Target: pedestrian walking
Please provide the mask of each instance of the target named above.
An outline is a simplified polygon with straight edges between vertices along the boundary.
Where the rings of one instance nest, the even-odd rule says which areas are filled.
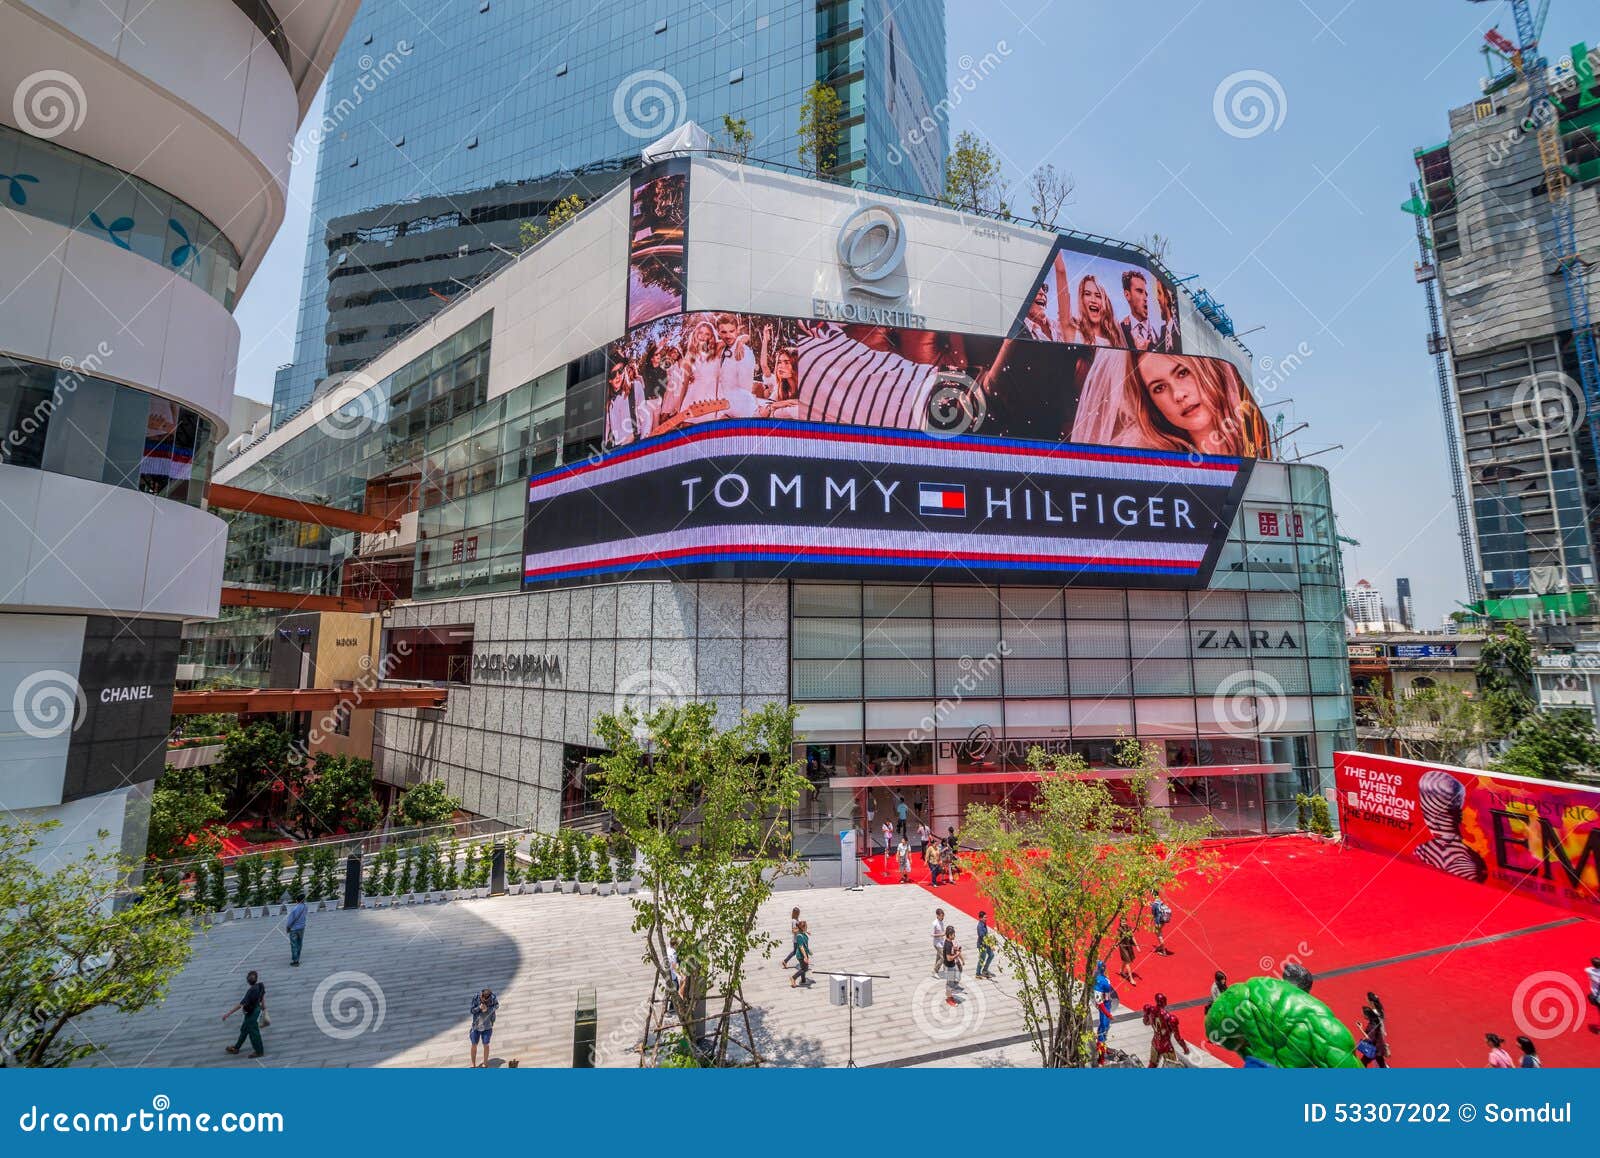
[[[925,853],[931,842],[932,832],[925,820],[919,822],[917,829],[919,847]]]
[[[797,906],[791,909],[791,949],[781,963],[782,967],[787,968],[790,962],[796,955],[795,944],[799,933],[800,917],[801,909]]]
[[[244,995],[235,1006],[221,1017],[225,1021],[235,1012],[242,1012],[243,1019],[238,1037],[234,1045],[225,1048],[227,1053],[237,1055],[247,1037],[252,1047],[251,1059],[264,1056],[264,1047],[260,1028],[269,1023],[266,1018],[265,995],[266,989],[255,970],[246,973],[247,989]]]
[[[1159,890],[1153,895],[1150,907],[1156,938],[1155,954],[1167,956],[1173,955],[1172,951],[1165,946],[1164,931],[1173,914],[1171,907],[1161,896]]]
[[[1592,1032],[1600,1035],[1600,956],[1592,957],[1590,964],[1584,971],[1589,984],[1588,1000],[1596,1015],[1596,1023],[1588,1028]]]
[[[1369,1004],[1361,1007],[1364,1023],[1361,1039],[1357,1044],[1356,1051],[1364,1068],[1375,1065],[1379,1068],[1389,1068],[1387,1038],[1381,1013]]]
[[[946,1003],[953,1006],[962,1003],[958,994],[962,987],[960,981],[963,960],[961,947],[956,942],[954,925],[946,926],[944,938],[940,946],[940,955],[945,981]]]
[[[952,882],[956,880],[959,872],[959,862],[958,858],[959,842],[956,829],[952,825],[948,828],[941,857],[941,862],[945,869],[947,879]]]
[[[892,823],[885,819],[881,828],[881,833],[883,852],[886,862],[893,852],[895,847],[895,835]]]
[[[1518,1036],[1516,1040],[1521,1053],[1518,1063],[1518,1068],[1542,1068],[1542,1061],[1539,1056],[1536,1045],[1529,1036]]]
[[[308,907],[303,893],[297,893],[293,904],[287,914],[284,926],[289,942],[291,954],[290,966],[299,967],[308,915]]]
[[[1137,945],[1132,927],[1119,918],[1117,938],[1117,946],[1120,964],[1118,975],[1132,986],[1137,984],[1138,974],[1134,971],[1133,966],[1137,951]]]
[[[472,1000],[470,1007],[470,1020],[469,1039],[471,1047],[471,1068],[487,1068],[490,1056],[490,1043],[498,1007],[498,998],[489,987],[485,987]],[[483,1060],[480,1067],[478,1059],[478,1047],[483,1046]]]
[[[930,884],[936,886],[940,884],[940,874],[942,870],[942,853],[939,843],[930,843],[925,850],[925,858],[928,866],[930,877]]]
[[[907,830],[908,808],[903,796],[896,795],[895,809],[897,817],[897,823],[898,835],[903,838],[908,835]]]
[[[1494,1033],[1485,1033],[1485,1041],[1489,1048],[1487,1064],[1489,1068],[1516,1068],[1509,1053],[1504,1048],[1504,1039]]]
[[[1218,969],[1214,974],[1213,982],[1210,988],[1209,997],[1203,1009],[1203,1015],[1208,1014],[1211,1007],[1220,995],[1228,989],[1229,982],[1224,971]]]
[[[897,852],[898,865],[902,883],[909,883],[911,868],[910,849],[903,833],[898,841]]]
[[[1148,1068],[1158,1068],[1165,1062],[1175,1065],[1186,1065],[1178,1056],[1173,1045],[1180,1047],[1186,1057],[1191,1051],[1188,1044],[1183,1038],[1178,1018],[1168,1007],[1168,1000],[1165,994],[1157,993],[1153,1004],[1144,1006],[1143,1019],[1145,1025],[1152,1027],[1153,1033]]]
[[[982,979],[993,979],[991,968],[995,955],[993,936],[989,928],[986,911],[979,910],[976,933],[976,943],[978,950],[978,959],[974,977]]]
[[[813,984],[808,977],[811,961],[811,950],[807,922],[801,919],[798,923],[795,939],[794,953],[796,966],[796,971],[791,980],[791,988]]]
[[[945,912],[941,907],[935,910],[932,928],[932,936],[934,956],[933,969],[933,976],[940,977],[943,967],[943,954],[944,932],[946,927]]]

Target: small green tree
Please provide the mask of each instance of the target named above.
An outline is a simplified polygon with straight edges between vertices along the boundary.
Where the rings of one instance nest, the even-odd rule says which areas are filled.
[[[223,793],[210,784],[205,772],[198,768],[182,769],[168,768],[159,778],[151,795],[147,847],[147,855],[151,860],[162,861],[200,854],[221,844],[217,825],[225,816]]]
[[[843,103],[836,89],[823,81],[817,81],[806,91],[801,101],[798,130],[799,141],[797,151],[800,165],[821,177],[827,176],[838,162],[838,139],[843,109]]]
[[[94,1046],[81,1029],[66,1036],[67,1027],[93,1010],[111,1007],[130,1014],[165,999],[170,981],[191,957],[190,923],[182,917],[176,891],[152,880],[130,896],[132,866],[111,854],[94,851],[75,861],[46,870],[35,860],[44,833],[58,824],[14,823],[0,818],[0,963],[0,1051],[6,1063],[27,1067],[59,1067],[93,1052]],[[98,836],[103,844],[110,835],[102,830]]]
[[[968,858],[983,893],[993,904],[994,925],[1006,931],[1004,951],[1017,979],[1025,1024],[1044,1067],[1088,1067],[1096,1059],[1096,1037],[1092,1012],[1093,987],[1098,963],[1109,954],[1121,925],[1135,925],[1150,899],[1186,869],[1207,875],[1215,868],[1215,859],[1198,845],[1212,827],[1176,822],[1147,802],[1154,779],[1164,772],[1160,752],[1128,738],[1119,747],[1118,764],[1132,768],[1133,803],[1118,802],[1104,781],[1087,778],[1088,765],[1077,755],[1049,755],[1035,747],[1028,762],[1042,773],[1034,803],[1026,812],[981,804],[968,810],[962,835],[981,850]]]
[[[1370,699],[1371,727],[1396,746],[1400,755],[1407,759],[1453,763],[1463,762],[1474,748],[1489,737],[1484,701],[1467,690],[1453,685],[1443,684],[1430,687],[1413,688],[1400,697],[1389,697],[1379,692]]]
[[[398,895],[408,895],[414,893],[414,847],[408,845],[403,851],[402,866],[396,891]]]
[[[727,1065],[730,1035],[750,953],[769,955],[779,942],[756,927],[761,905],[772,895],[775,876],[803,871],[790,855],[789,813],[810,786],[802,767],[793,757],[795,707],[769,704],[725,730],[716,727],[714,704],[693,703],[662,707],[641,720],[632,709],[598,715],[592,727],[609,753],[598,758],[600,802],[644,855],[645,890],[634,902],[634,931],[646,935],[646,957],[681,1026],[690,1027],[695,1060],[708,1065]],[[676,948],[685,980],[683,987],[669,984],[668,948]],[[709,1025],[699,1020],[698,1008],[717,994]]]
[[[381,817],[381,808],[377,802],[372,760],[324,751],[316,756],[308,772],[293,785],[285,822],[306,840],[340,831],[366,831],[376,826]]]
[[[723,130],[721,144],[726,151],[733,154],[743,161],[748,158],[750,145],[753,141],[753,131],[749,129],[745,119],[735,117],[725,113],[722,118]]]
[[[999,156],[989,143],[971,131],[963,131],[958,137],[946,162],[944,200],[954,207],[967,212],[1004,216],[1009,212],[1004,199],[1004,183]]]
[[[1053,163],[1045,163],[1034,170],[1029,178],[1030,208],[1035,220],[1053,229],[1065,207],[1069,204],[1076,185],[1074,178],[1057,170]]]
[[[1576,708],[1562,708],[1546,712],[1537,712],[1524,718],[1513,731],[1511,745],[1489,764],[1494,771],[1533,778],[1562,781],[1574,781],[1580,771],[1600,767],[1600,737],[1596,733],[1591,712]]]
[[[289,735],[271,724],[262,722],[238,729],[228,734],[214,769],[214,777],[221,783],[242,785],[257,791],[277,780],[286,780],[298,770],[294,762],[294,752]]]
[[[214,852],[206,859],[207,871],[207,903],[212,910],[220,912],[228,907],[228,896],[226,882],[226,871],[219,857]]]
[[[1521,722],[1534,714],[1536,707],[1533,685],[1533,664],[1531,640],[1516,623],[1505,623],[1501,629],[1488,635],[1481,645],[1476,675],[1482,697],[1486,726],[1492,736],[1510,736]]]
[[[247,854],[236,859],[233,864],[235,880],[233,899],[234,907],[247,908],[253,903],[262,860],[259,854]]]
[[[527,249],[577,216],[586,207],[586,202],[578,194],[568,194],[553,204],[543,225],[531,219],[519,223],[519,248]]]
[[[1297,809],[1297,827],[1299,831],[1306,832],[1325,837],[1332,837],[1334,833],[1327,798],[1319,794],[1305,794],[1297,793],[1295,798]]]
[[[522,883],[524,878],[522,863],[519,856],[520,838],[512,835],[505,843],[506,869],[506,880],[508,885],[514,886]]]
[[[397,816],[402,824],[409,827],[421,827],[447,823],[453,820],[456,812],[460,810],[462,803],[460,799],[450,795],[444,781],[435,779],[422,782],[407,790],[397,806]]]

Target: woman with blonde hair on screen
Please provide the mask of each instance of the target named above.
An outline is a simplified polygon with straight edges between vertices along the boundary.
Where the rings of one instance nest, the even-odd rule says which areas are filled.
[[[1081,393],[1072,436],[1077,442],[1222,455],[1270,458],[1270,437],[1266,423],[1234,366],[1222,360],[1151,353],[1103,353],[1097,356]]]
[[[1078,309],[1075,325],[1077,343],[1089,345],[1119,347],[1127,347],[1127,341],[1117,323],[1110,298],[1094,275],[1085,275],[1079,282],[1077,287]]]

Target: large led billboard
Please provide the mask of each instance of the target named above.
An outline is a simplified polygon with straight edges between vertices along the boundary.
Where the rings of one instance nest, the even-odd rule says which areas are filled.
[[[1194,587],[1207,580],[1246,483],[1250,460],[1158,451],[1134,451],[968,435],[954,437],[866,426],[730,419],[686,426],[531,479],[525,538],[525,584],[540,585],[666,574],[678,577],[941,577],[949,581],[1004,582],[1085,580],[1119,586]]]
[[[634,329],[608,349],[606,448],[622,447],[653,435],[724,419],[766,418],[1008,438],[1263,459],[1271,454],[1268,426],[1236,367],[1224,359],[1057,342],[725,312],[671,314]]]
[[[636,173],[631,182],[629,233],[629,275],[627,299],[627,323],[630,328],[684,309],[686,278],[686,252],[689,169],[687,161],[679,159],[658,163]]]
[[[1170,354],[1183,354],[1180,314],[1176,290],[1168,281],[1127,251],[1059,238],[1011,329],[1011,337]]]

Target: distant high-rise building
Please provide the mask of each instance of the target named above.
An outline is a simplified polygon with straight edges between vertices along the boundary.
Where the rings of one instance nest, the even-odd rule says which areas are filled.
[[[1409,578],[1401,577],[1396,579],[1396,594],[1397,598],[1395,608],[1398,619],[1401,625],[1407,629],[1411,629],[1415,627],[1412,599],[1411,582]]]
[[[518,214],[540,217],[564,190],[590,198],[605,188],[596,171],[636,159],[641,147],[689,120],[719,133],[725,114],[746,122],[751,159],[796,164],[801,100],[819,79],[832,85],[843,105],[834,175],[925,196],[940,192],[948,135],[941,104],[946,92],[944,5],[936,0],[769,0],[756,6],[724,0],[677,0],[597,6],[587,0],[435,5],[423,11],[397,0],[367,0],[330,72],[302,289],[294,361],[278,371],[274,389],[274,426],[310,401],[321,378],[365,361],[426,318],[492,263],[507,231],[479,228]],[[360,213],[363,252],[338,266],[349,235],[345,220]],[[493,186],[536,182],[533,192],[498,197]],[[332,275],[347,271],[372,284],[353,292]],[[396,265],[369,251],[374,244],[393,244]],[[427,200],[432,213],[410,214],[404,203]]]
[[[1346,610],[1357,631],[1384,631],[1386,619],[1380,591],[1367,580],[1360,580],[1355,587],[1346,590]]]
[[[1489,616],[1520,619],[1533,610],[1567,609],[1594,626],[1596,586],[1594,551],[1600,505],[1590,425],[1600,419],[1585,402],[1578,332],[1594,330],[1585,305],[1568,294],[1557,271],[1560,253],[1589,254],[1600,240],[1600,148],[1596,141],[1593,75],[1550,45],[1538,65],[1537,82],[1549,90],[1549,126],[1534,134],[1522,128],[1530,106],[1529,81],[1509,71],[1487,81],[1481,96],[1449,112],[1449,136],[1443,143],[1415,150],[1420,193],[1408,207],[1426,223],[1424,256],[1416,268],[1417,281],[1437,284],[1443,317],[1441,330],[1427,336],[1430,350],[1444,359],[1454,383],[1444,400],[1459,413],[1446,418],[1466,471],[1458,492],[1473,543],[1477,573]]]

